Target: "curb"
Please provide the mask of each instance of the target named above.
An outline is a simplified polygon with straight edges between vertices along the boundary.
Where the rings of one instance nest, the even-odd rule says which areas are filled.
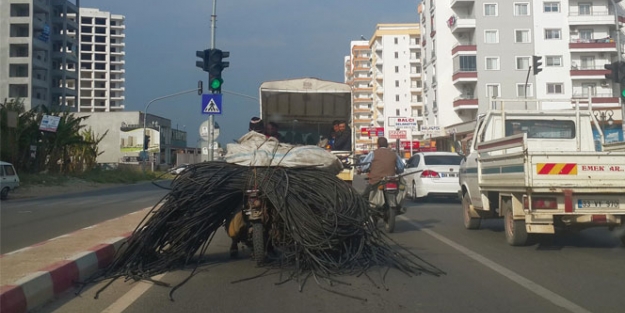
[[[34,309],[44,304],[73,287],[75,282],[82,281],[92,275],[98,270],[106,267],[111,264],[116,253],[132,234],[132,232],[108,240],[87,250],[76,254],[65,260],[52,264],[26,276],[12,284],[0,287],[0,313],[23,313]]]

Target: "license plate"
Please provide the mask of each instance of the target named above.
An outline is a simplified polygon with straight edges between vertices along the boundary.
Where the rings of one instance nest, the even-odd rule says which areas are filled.
[[[578,208],[618,208],[620,207],[619,200],[609,200],[589,199],[578,199]]]
[[[458,174],[456,173],[440,173],[440,177],[458,177]]]

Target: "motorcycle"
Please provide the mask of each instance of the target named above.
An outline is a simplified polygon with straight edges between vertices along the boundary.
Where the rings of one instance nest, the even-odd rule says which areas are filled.
[[[375,225],[378,223],[378,219],[382,219],[385,224],[385,230],[389,233],[393,233],[395,228],[395,221],[397,216],[405,213],[405,209],[401,204],[405,195],[405,185],[399,176],[395,175],[396,176],[387,176],[382,179],[371,192],[369,196],[369,200],[374,208],[373,209],[374,213],[372,217]]]
[[[271,206],[262,196],[257,189],[245,190],[245,197],[242,210],[234,216],[231,220],[227,222],[228,227],[227,231],[232,240],[232,244],[230,250],[231,257],[236,257],[238,254],[238,243],[242,243],[252,250],[252,258],[259,266],[265,263],[268,253],[272,248],[270,241],[270,236],[272,229],[272,222],[273,220]]]

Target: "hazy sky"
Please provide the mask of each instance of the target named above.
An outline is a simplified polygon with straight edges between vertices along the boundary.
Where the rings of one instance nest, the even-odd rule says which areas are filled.
[[[377,23],[414,23],[418,22],[417,5],[420,0],[228,0],[217,0],[216,47],[230,53],[230,67],[223,71],[224,84],[222,90],[258,97],[258,88],[263,81],[306,77],[343,82],[343,59],[349,52],[351,40],[358,40],[362,34],[369,40]],[[81,0],[81,6],[99,9],[126,16],[126,97],[125,106],[127,111],[143,111],[148,101],[161,96],[195,88],[199,79],[203,80],[207,92],[207,74],[195,66],[196,51],[210,48],[210,18],[213,0],[143,0]],[[154,102],[147,112],[171,119],[174,127],[188,131],[188,146],[196,146],[199,135],[199,126],[208,116],[200,114],[201,100],[196,93]],[[259,101],[227,94],[223,94],[223,114],[215,118],[222,129],[217,142],[228,143],[246,133],[249,119],[259,113]]]

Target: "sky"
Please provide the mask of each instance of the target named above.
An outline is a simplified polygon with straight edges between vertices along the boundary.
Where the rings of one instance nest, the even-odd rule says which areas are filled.
[[[343,82],[343,58],[350,53],[350,40],[360,40],[361,35],[368,39],[373,35],[377,23],[418,23],[417,6],[420,0],[227,0],[217,0],[215,48],[230,52],[230,67],[224,70],[222,91],[238,93],[257,98],[260,84],[265,81],[307,77]],[[96,8],[125,16],[126,70],[125,111],[144,111],[147,103],[154,98],[196,88],[198,80],[203,80],[207,94],[207,73],[196,67],[196,51],[210,48],[210,22],[213,0],[142,0],[81,0],[81,7]],[[201,97],[194,93],[154,102],[149,106],[148,113],[168,118],[172,121],[172,127],[187,131],[187,145],[192,148],[198,145],[200,124],[209,116],[201,114]],[[216,115],[215,120],[220,127],[219,143],[229,143],[246,133],[250,117],[259,115],[259,100],[224,93],[222,115]]]

